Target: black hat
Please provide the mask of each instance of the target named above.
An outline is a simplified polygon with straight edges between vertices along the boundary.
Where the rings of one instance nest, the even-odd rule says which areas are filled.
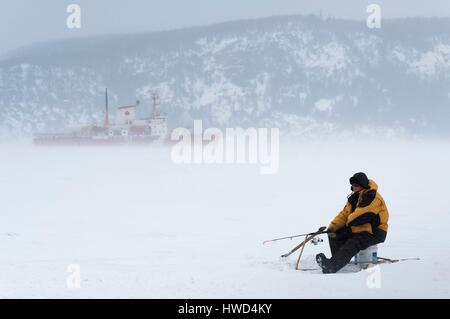
[[[350,179],[350,184],[358,184],[365,188],[369,188],[369,181],[365,173],[361,172],[357,172],[359,173],[355,173]]]

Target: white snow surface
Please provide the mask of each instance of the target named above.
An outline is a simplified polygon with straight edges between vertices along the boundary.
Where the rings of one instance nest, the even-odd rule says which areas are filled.
[[[393,142],[389,143],[366,142],[358,144],[329,142],[303,144],[281,142],[279,173],[272,175],[260,175],[258,166],[242,164],[238,165],[174,164],[170,159],[170,148],[120,147],[35,147],[31,145],[0,145],[0,298],[450,298],[450,249],[448,231],[450,212],[447,182],[450,178],[450,149],[448,143]],[[344,205],[349,191],[348,177],[358,171],[364,171],[377,182],[390,211],[390,227],[387,241],[379,246],[378,255],[393,258],[420,257],[421,261],[409,261],[379,266],[379,288],[370,288],[367,283],[372,273],[365,271],[324,275],[317,271],[305,272],[295,270],[296,253],[284,261],[278,257],[299,243],[298,238],[262,246],[263,240],[316,230],[320,226],[328,224]],[[303,267],[315,267],[314,255],[321,251],[330,256],[326,237],[318,246],[309,245],[305,248]],[[68,268],[71,263],[80,266],[81,287],[77,289],[67,288]]]

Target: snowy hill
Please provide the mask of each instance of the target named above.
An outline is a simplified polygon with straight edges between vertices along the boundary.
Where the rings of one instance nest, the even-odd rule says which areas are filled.
[[[449,135],[450,110],[450,19],[432,18],[415,18],[383,21],[382,29],[370,31],[363,22],[319,18],[314,16],[283,16],[218,24],[209,26],[162,32],[77,39],[38,44],[14,52],[0,62],[0,134],[12,133],[17,134],[58,130],[67,126],[98,121],[103,117],[103,94],[105,86],[109,88],[113,106],[133,103],[137,99],[141,100],[140,113],[147,114],[152,91],[159,90],[164,111],[169,114],[171,127],[191,126],[193,119],[203,119],[209,126],[265,126],[280,127],[283,131],[301,134],[318,132],[327,133],[361,130],[370,135],[381,133],[388,134]]]

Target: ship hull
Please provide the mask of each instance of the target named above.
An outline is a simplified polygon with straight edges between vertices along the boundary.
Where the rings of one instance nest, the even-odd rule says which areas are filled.
[[[113,137],[100,138],[75,136],[59,134],[52,135],[46,134],[47,135],[35,136],[33,142],[36,146],[69,145],[131,145],[140,145],[163,144],[170,144],[170,139],[165,138],[161,139],[160,137],[142,136]]]

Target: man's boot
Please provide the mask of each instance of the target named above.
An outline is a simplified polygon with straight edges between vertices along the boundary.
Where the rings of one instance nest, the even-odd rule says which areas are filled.
[[[318,264],[321,268],[323,273],[335,273],[336,271],[333,266],[333,265],[329,259],[322,253],[316,255],[316,260]]]

